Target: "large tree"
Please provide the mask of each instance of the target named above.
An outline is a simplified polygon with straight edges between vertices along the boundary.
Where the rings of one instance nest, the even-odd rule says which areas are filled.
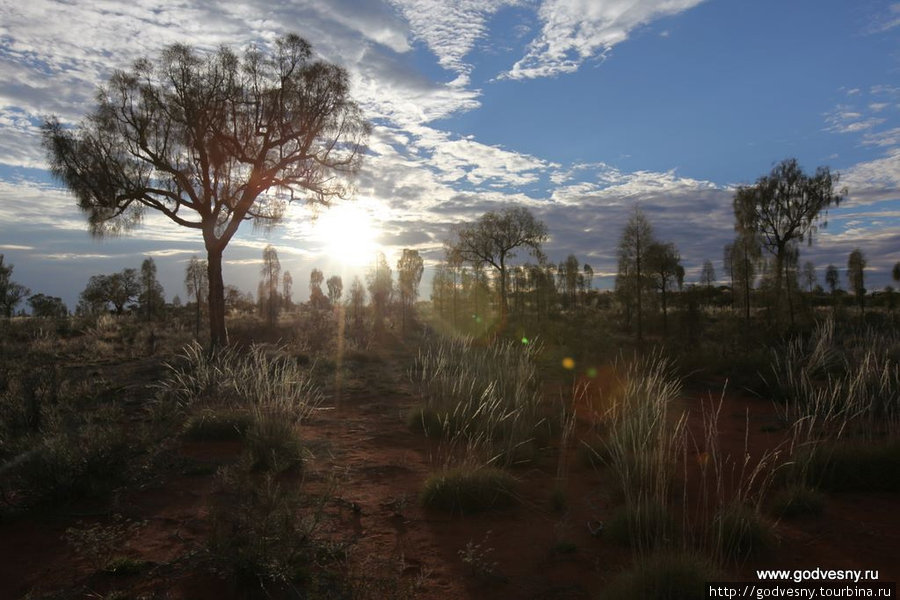
[[[349,191],[342,176],[357,171],[370,127],[349,95],[349,78],[344,68],[314,59],[309,43],[293,34],[278,39],[267,52],[252,46],[239,56],[225,46],[213,53],[201,53],[185,45],[169,45],[155,62],[139,59],[130,70],[115,72],[98,94],[98,106],[76,129],[68,128],[52,117],[43,125],[43,140],[54,174],[75,194],[95,236],[135,227],[147,209],[161,213],[179,225],[199,231],[204,243],[208,260],[210,334],[212,345],[227,343],[222,265],[224,249],[246,219],[269,225],[281,219],[287,203],[298,194],[308,202],[324,203]]]
[[[502,327],[505,323],[508,312],[508,282],[509,260],[513,258],[517,249],[524,247],[537,258],[542,258],[541,246],[548,237],[547,226],[524,207],[510,207],[497,212],[487,212],[474,223],[459,226],[454,229],[454,238],[450,244],[451,248],[462,260],[471,263],[475,268],[488,264],[498,272],[497,286]]]
[[[819,167],[814,175],[805,174],[795,159],[786,159],[774,167],[770,174],[759,178],[755,184],[738,188],[733,203],[737,231],[758,235],[764,248],[773,255],[775,264],[774,291],[774,305],[777,312],[780,304],[782,283],[785,272],[787,259],[791,244],[805,241],[811,245],[821,215],[826,214],[829,207],[839,205],[843,198],[843,191],[834,191],[840,177],[825,167]]]

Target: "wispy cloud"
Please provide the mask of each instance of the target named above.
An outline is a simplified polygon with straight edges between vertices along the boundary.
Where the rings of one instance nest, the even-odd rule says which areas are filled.
[[[602,2],[590,0],[545,0],[539,8],[539,17],[542,23],[541,34],[530,43],[525,56],[513,65],[502,77],[513,79],[525,79],[552,76],[575,71],[587,60],[602,58],[616,45],[625,41],[633,30],[656,19],[677,14],[700,4],[703,0],[613,0]]]

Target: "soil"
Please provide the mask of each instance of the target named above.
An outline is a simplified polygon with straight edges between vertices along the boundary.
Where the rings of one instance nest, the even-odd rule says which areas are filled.
[[[416,597],[426,599],[513,599],[552,600],[596,598],[609,580],[632,563],[630,551],[604,537],[600,525],[610,517],[618,500],[608,473],[592,466],[578,446],[545,448],[535,463],[515,469],[520,503],[516,507],[474,515],[453,515],[423,508],[417,500],[424,481],[434,469],[434,447],[421,435],[408,431],[403,414],[418,401],[406,374],[409,357],[400,347],[387,346],[364,359],[345,361],[323,404],[301,428],[311,456],[304,466],[304,477],[312,487],[334,484],[323,534],[348,548],[345,571],[355,575],[394,577],[416,591]],[[216,468],[236,461],[242,449],[239,442],[187,442],[173,435],[171,450],[157,472],[100,504],[4,516],[0,522],[0,598],[105,598],[117,589],[123,597],[197,600],[244,598],[231,582],[210,571],[203,561],[210,495],[214,493]],[[755,581],[754,569],[878,569],[881,581],[897,581],[900,540],[900,503],[895,493],[847,494],[828,494],[824,514],[777,522],[778,545],[765,557],[732,567],[729,579]],[[722,394],[722,381],[691,385],[680,402],[690,412],[688,427],[699,436],[700,402],[721,399],[720,447],[739,462],[746,453],[757,458],[785,441],[770,401],[731,389]],[[99,572],[62,537],[76,522],[105,522],[113,512],[144,523],[124,546],[123,553],[145,562],[135,575],[115,576]],[[124,405],[138,410],[163,370],[159,359],[92,365],[84,370],[114,383]],[[563,372],[545,388],[552,398],[571,393],[571,381]],[[461,560],[467,545],[479,544],[477,568]],[[579,433],[591,426],[589,410],[579,407]],[[554,502],[554,488],[564,490],[565,508]]]

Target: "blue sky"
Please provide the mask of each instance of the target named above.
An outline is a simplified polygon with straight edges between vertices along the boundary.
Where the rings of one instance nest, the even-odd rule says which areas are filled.
[[[416,248],[433,264],[452,225],[511,204],[526,205],[547,223],[552,237],[545,250],[555,262],[572,253],[593,266],[600,287],[611,286],[617,240],[633,206],[640,203],[661,240],[677,244],[690,281],[697,279],[703,260],[712,259],[723,282],[722,246],[732,239],[734,186],[751,183],[783,158],[795,157],[808,172],[823,164],[840,173],[849,195],[801,258],[815,262],[822,280],[827,263],[844,268],[850,251],[858,245],[868,257],[868,288],[890,284],[889,269],[900,257],[900,1],[573,0],[387,0],[383,1],[313,0],[275,5],[261,1],[162,0],[152,3],[36,1],[0,4],[0,252],[16,266],[15,279],[37,292],[60,296],[73,308],[90,275],[139,266],[145,255],[154,256],[168,297],[184,295],[183,270],[190,257],[204,253],[200,239],[159,218],[149,218],[141,229],[117,239],[92,240],[73,200],[47,176],[37,128],[46,114],[74,123],[90,110],[95,86],[139,56],[155,56],[166,43],[187,42],[206,50],[224,43],[240,48],[251,42],[264,45],[287,31],[306,36],[320,55],[349,69],[354,95],[375,127],[353,206],[371,221],[375,242],[394,264],[405,246]],[[309,270],[315,267],[349,278],[365,268],[342,261],[327,237],[335,232],[312,223],[308,209],[295,205],[284,224],[267,236],[246,227],[226,250],[225,280],[251,292],[256,288],[263,246],[272,243],[294,278],[296,300],[306,297]]]

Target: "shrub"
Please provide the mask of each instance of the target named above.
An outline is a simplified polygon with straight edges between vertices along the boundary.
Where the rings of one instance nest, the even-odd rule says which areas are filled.
[[[468,467],[462,466],[443,472],[431,475],[426,481],[422,497],[422,504],[427,507],[466,514],[497,508],[504,508],[516,504],[515,488],[516,484],[515,479],[508,473],[498,468],[490,467]]]
[[[188,418],[184,427],[184,435],[187,439],[197,441],[226,441],[243,439],[252,425],[254,420],[251,413],[241,410],[221,409],[223,410],[205,410]]]
[[[616,511],[606,523],[604,529],[605,534],[612,540],[624,546],[645,550],[664,546],[671,541],[675,528],[666,506],[657,502],[650,500],[634,505],[623,507]]]
[[[772,501],[772,512],[779,517],[789,518],[806,515],[818,515],[823,512],[825,501],[823,494],[815,489],[803,484],[795,483],[777,492]]]
[[[720,556],[726,560],[742,560],[765,553],[774,545],[775,537],[772,527],[756,509],[736,501],[721,507],[714,516],[712,532],[715,537],[715,546]]]
[[[616,577],[599,597],[605,600],[699,600],[707,598],[705,582],[721,579],[720,575],[707,559],[685,552],[665,552],[653,554],[640,560],[635,566]]]
[[[807,481],[813,485],[818,485],[824,489],[835,491],[900,491],[900,440],[890,440],[882,443],[840,443],[816,448],[816,452],[809,455],[806,476]]]

